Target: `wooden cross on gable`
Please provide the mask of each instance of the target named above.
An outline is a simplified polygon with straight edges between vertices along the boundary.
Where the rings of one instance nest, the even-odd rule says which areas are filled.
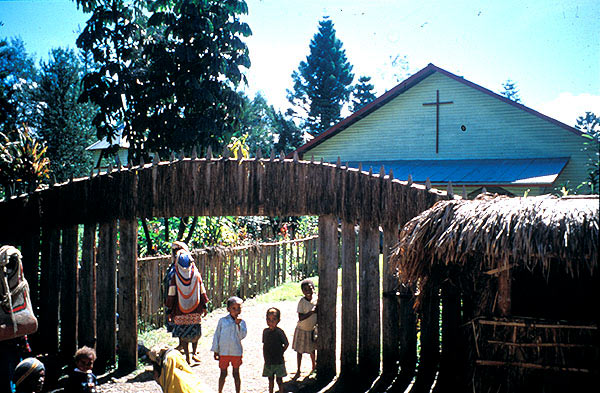
[[[435,105],[436,107],[436,155],[439,151],[439,117],[440,105],[447,104],[451,104],[454,102],[452,101],[440,102],[439,95],[439,90],[436,90],[436,102],[428,103],[423,103],[423,106],[430,106]]]

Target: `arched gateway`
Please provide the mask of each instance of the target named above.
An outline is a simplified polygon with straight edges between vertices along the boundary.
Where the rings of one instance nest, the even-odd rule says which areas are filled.
[[[395,294],[396,282],[387,269],[388,248],[396,242],[399,226],[448,195],[444,192],[393,179],[393,174],[386,175],[383,167],[375,174],[338,165],[271,157],[270,159],[188,158],[112,170],[107,173],[74,180],[26,195],[0,202],[0,213],[5,224],[0,229],[1,243],[19,244],[23,251],[26,275],[32,286],[32,299],[38,299],[40,331],[33,338],[42,352],[68,359],[78,344],[90,342],[89,326],[97,325],[97,343],[99,359],[110,366],[118,353],[120,368],[135,368],[137,357],[137,217],[251,215],[282,216],[319,215],[319,307],[335,309],[338,260],[341,254],[342,278],[341,375],[353,375],[359,366],[362,381],[373,381],[381,371],[396,373],[403,356],[411,356],[402,343],[411,342],[410,329],[399,329],[398,321],[410,320],[411,307],[400,307]],[[319,313],[318,377],[332,378],[336,373],[335,313]],[[381,295],[379,265],[380,242],[379,227],[384,230],[383,300]],[[97,262],[96,292],[92,291],[89,271],[93,260]],[[355,228],[360,225],[358,247],[358,283],[360,298],[357,303],[356,241]],[[84,224],[82,247],[78,250],[78,224]],[[119,304],[118,349],[116,353],[116,308]],[[91,302],[98,303],[98,316],[91,315]],[[119,294],[114,293],[118,279]],[[338,222],[342,232],[338,238]]]

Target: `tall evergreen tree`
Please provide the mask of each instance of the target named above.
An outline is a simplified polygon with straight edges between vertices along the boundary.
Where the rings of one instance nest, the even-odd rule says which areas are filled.
[[[77,102],[82,91],[83,65],[74,51],[58,48],[51,51],[49,61],[41,64],[39,87],[35,97],[44,107],[38,134],[45,142],[47,147],[46,155],[50,160],[50,169],[58,181],[64,181],[72,176],[79,177],[89,174],[92,164],[92,155],[84,149],[93,141],[95,130],[91,124],[96,111],[94,106],[88,102]]]
[[[522,101],[516,83],[510,79],[507,80],[507,81],[502,84],[504,90],[500,92],[500,94],[509,99],[513,101],[518,103],[522,103]]]
[[[353,112],[355,112],[367,104],[371,102],[377,98],[373,92],[374,90],[374,85],[370,83],[372,77],[361,76],[358,81],[359,83],[354,86],[352,93],[352,107],[349,109]]]
[[[319,31],[314,36],[310,43],[310,52],[305,61],[300,62],[298,69],[292,73],[293,84],[293,91],[288,90],[288,100],[295,107],[288,112],[302,119],[302,127],[316,136],[340,120],[342,106],[348,102],[351,91],[351,85],[353,81],[352,67],[346,57],[345,51],[342,47],[342,43],[337,37],[332,21],[326,18],[319,22]],[[304,113],[298,113],[299,109]]]

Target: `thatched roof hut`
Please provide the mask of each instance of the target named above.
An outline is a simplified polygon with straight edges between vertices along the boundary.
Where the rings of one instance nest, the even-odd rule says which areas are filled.
[[[391,265],[397,269],[401,282],[416,287],[417,305],[429,295],[441,293],[444,303],[444,292],[456,294],[460,310],[454,323],[468,328],[466,344],[470,343],[471,359],[475,365],[517,369],[522,377],[522,370],[573,372],[597,374],[600,356],[597,342],[600,302],[600,283],[598,271],[599,217],[599,196],[591,196],[511,198],[486,194],[475,200],[459,200],[441,201],[406,224],[400,234],[398,246],[391,256]]]
[[[596,275],[598,266],[599,218],[599,196],[582,196],[562,197],[546,196],[523,198],[512,198],[487,194],[475,200],[459,200],[441,201],[407,223],[401,233],[398,246],[391,257],[391,264],[401,272],[401,279],[406,282],[428,281],[432,278],[430,274],[438,268],[455,264],[458,270],[475,270],[492,275],[511,268],[523,268],[530,271],[539,270],[547,279],[552,272],[560,272],[574,278]]]

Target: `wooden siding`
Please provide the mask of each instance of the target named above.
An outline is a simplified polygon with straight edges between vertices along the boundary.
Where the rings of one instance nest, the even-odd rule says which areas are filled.
[[[435,73],[418,84],[366,117],[305,153],[304,157],[309,160],[311,156],[333,163],[339,155],[342,162],[363,160],[434,159],[530,158],[555,157],[572,157],[554,185],[561,185],[569,180],[571,185],[578,184],[586,178],[587,173],[585,165],[587,158],[581,150],[584,139],[556,125],[472,88],[439,73]],[[440,106],[439,154],[435,153],[436,106],[423,106],[423,103],[435,102],[436,90],[440,90],[440,101],[452,101],[453,104]],[[531,188],[531,195],[552,190],[550,189],[518,186],[519,190]],[[466,126],[466,131],[461,130],[462,125]]]

